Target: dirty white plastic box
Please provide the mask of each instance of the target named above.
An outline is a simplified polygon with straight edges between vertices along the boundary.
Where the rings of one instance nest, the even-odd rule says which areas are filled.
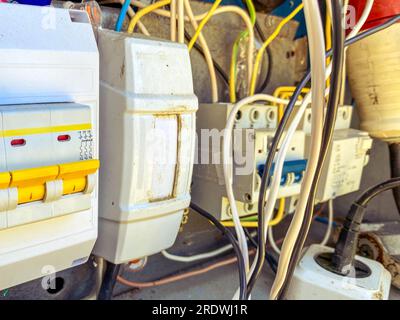
[[[179,229],[184,209],[190,205],[190,191],[195,141],[195,115],[198,105],[197,99],[193,92],[192,74],[188,50],[185,45],[159,40],[154,40],[100,29],[98,36],[101,69],[100,80],[100,157],[102,166],[100,176],[100,204],[99,237],[93,252],[113,263],[120,263],[157,253],[173,245]]]

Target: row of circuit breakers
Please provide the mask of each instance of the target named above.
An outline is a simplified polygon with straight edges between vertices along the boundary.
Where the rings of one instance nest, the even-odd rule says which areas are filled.
[[[173,245],[179,229],[183,213],[192,201],[220,219],[229,219],[229,205],[226,197],[221,161],[199,161],[204,153],[219,157],[222,149],[221,136],[213,143],[205,143],[204,129],[223,130],[232,105],[227,104],[199,105],[194,94],[190,60],[186,46],[166,41],[146,39],[106,30],[93,30],[86,12],[60,9],[51,10],[53,24],[46,24],[46,13],[39,7],[1,4],[0,19],[0,290],[41,277],[49,266],[58,271],[85,263],[92,253],[114,263],[123,263],[159,252]],[[320,202],[357,190],[372,141],[366,133],[350,129],[352,107],[344,106],[340,109],[333,145],[329,154],[318,194]],[[246,173],[235,177],[234,190],[241,216],[256,213],[260,175],[277,122],[276,106],[252,105],[243,108],[237,118],[236,129],[243,129],[243,144],[250,160]],[[280,196],[289,200],[288,212],[294,209],[302,178],[307,162],[305,158],[309,144],[310,123],[308,112],[296,134],[285,167]]]

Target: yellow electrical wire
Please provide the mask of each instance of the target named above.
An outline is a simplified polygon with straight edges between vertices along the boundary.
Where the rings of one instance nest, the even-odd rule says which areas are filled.
[[[326,51],[329,51],[332,47],[332,36],[331,21],[331,17],[329,11],[330,10],[326,10],[326,18],[325,29]],[[327,57],[326,60],[326,65],[330,65],[329,64],[331,60],[330,57]],[[330,87],[330,76],[327,80],[327,87]]]
[[[138,13],[131,19],[127,32],[129,33],[133,33],[135,27],[139,20],[145,15],[153,11],[162,7],[170,4],[171,2],[171,0],[163,0],[156,3],[150,5],[138,11]]]
[[[280,223],[282,220],[284,216],[285,208],[285,199],[283,198],[281,199],[280,199],[278,211],[275,217],[270,221],[268,225],[270,226],[274,226]],[[258,221],[241,221],[241,223],[242,227],[251,228],[257,228],[258,226]],[[221,221],[222,225],[226,227],[233,227],[235,226],[233,221]]]
[[[241,221],[241,226],[245,228],[257,228],[258,226],[258,222],[256,221]],[[226,227],[234,227],[235,225],[233,221],[221,221],[221,224]]]
[[[256,87],[258,72],[263,55],[266,49],[271,42],[277,37],[284,26],[291,20],[303,9],[304,5],[303,3],[302,3],[295,9],[285,18],[280,22],[276,29],[271,35],[263,44],[259,51],[257,53],[250,85],[250,95],[254,95]]]
[[[199,24],[199,25],[192,38],[188,45],[189,52],[192,49],[206,23],[207,23],[214,13],[222,1],[223,0],[216,0],[205,17],[204,18]]]
[[[283,99],[289,99],[293,94],[296,89],[296,87],[292,86],[281,86],[276,89],[273,94],[275,97]],[[282,117],[283,117],[284,109],[286,105],[282,104],[276,104],[278,107],[278,121],[281,121]],[[301,92],[301,94],[306,94],[310,92],[310,88],[303,88]],[[299,96],[299,100],[301,100],[304,98],[301,96]]]
[[[235,82],[236,72],[236,65],[235,61],[237,58],[237,51],[238,49],[234,47],[239,45],[238,44],[237,42],[240,37],[240,35],[239,35],[234,44],[233,50],[232,50],[230,67],[229,80],[229,90],[230,102],[232,103],[236,103],[236,86]]]

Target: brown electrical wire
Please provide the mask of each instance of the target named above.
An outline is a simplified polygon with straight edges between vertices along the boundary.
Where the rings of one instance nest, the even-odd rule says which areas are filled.
[[[185,273],[169,277],[163,279],[150,282],[136,282],[130,281],[120,276],[117,277],[117,281],[125,285],[130,287],[141,288],[146,288],[163,285],[167,284],[181,280],[191,277],[203,274],[216,269],[235,263],[237,260],[236,256],[232,258],[228,259],[213,264],[201,269],[192,271]],[[251,250],[248,254],[254,254],[256,250]]]

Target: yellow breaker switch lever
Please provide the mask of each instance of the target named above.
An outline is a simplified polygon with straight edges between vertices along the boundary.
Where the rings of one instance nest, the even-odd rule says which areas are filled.
[[[63,195],[71,194],[84,191],[87,185],[87,177],[97,171],[100,165],[99,160],[89,160],[85,161],[81,161],[72,163],[62,164],[60,166],[60,172],[58,178],[63,180]]]
[[[46,182],[57,180],[63,180],[63,195],[81,192],[85,190],[87,186],[88,176],[95,173],[99,167],[99,160],[88,160],[71,163],[35,168],[18,170],[0,173],[0,189],[13,188],[18,188],[18,204],[21,204],[36,201],[43,200],[46,194]]]
[[[59,167],[57,166],[50,166],[37,168],[17,170],[11,172],[11,182],[10,187],[16,187],[18,190],[18,204],[36,201],[41,200],[44,198],[46,191],[45,182],[55,180],[58,175],[59,171]]]
[[[2,172],[4,173],[0,173],[0,189],[5,189],[9,187],[11,180],[11,176],[9,172]]]

